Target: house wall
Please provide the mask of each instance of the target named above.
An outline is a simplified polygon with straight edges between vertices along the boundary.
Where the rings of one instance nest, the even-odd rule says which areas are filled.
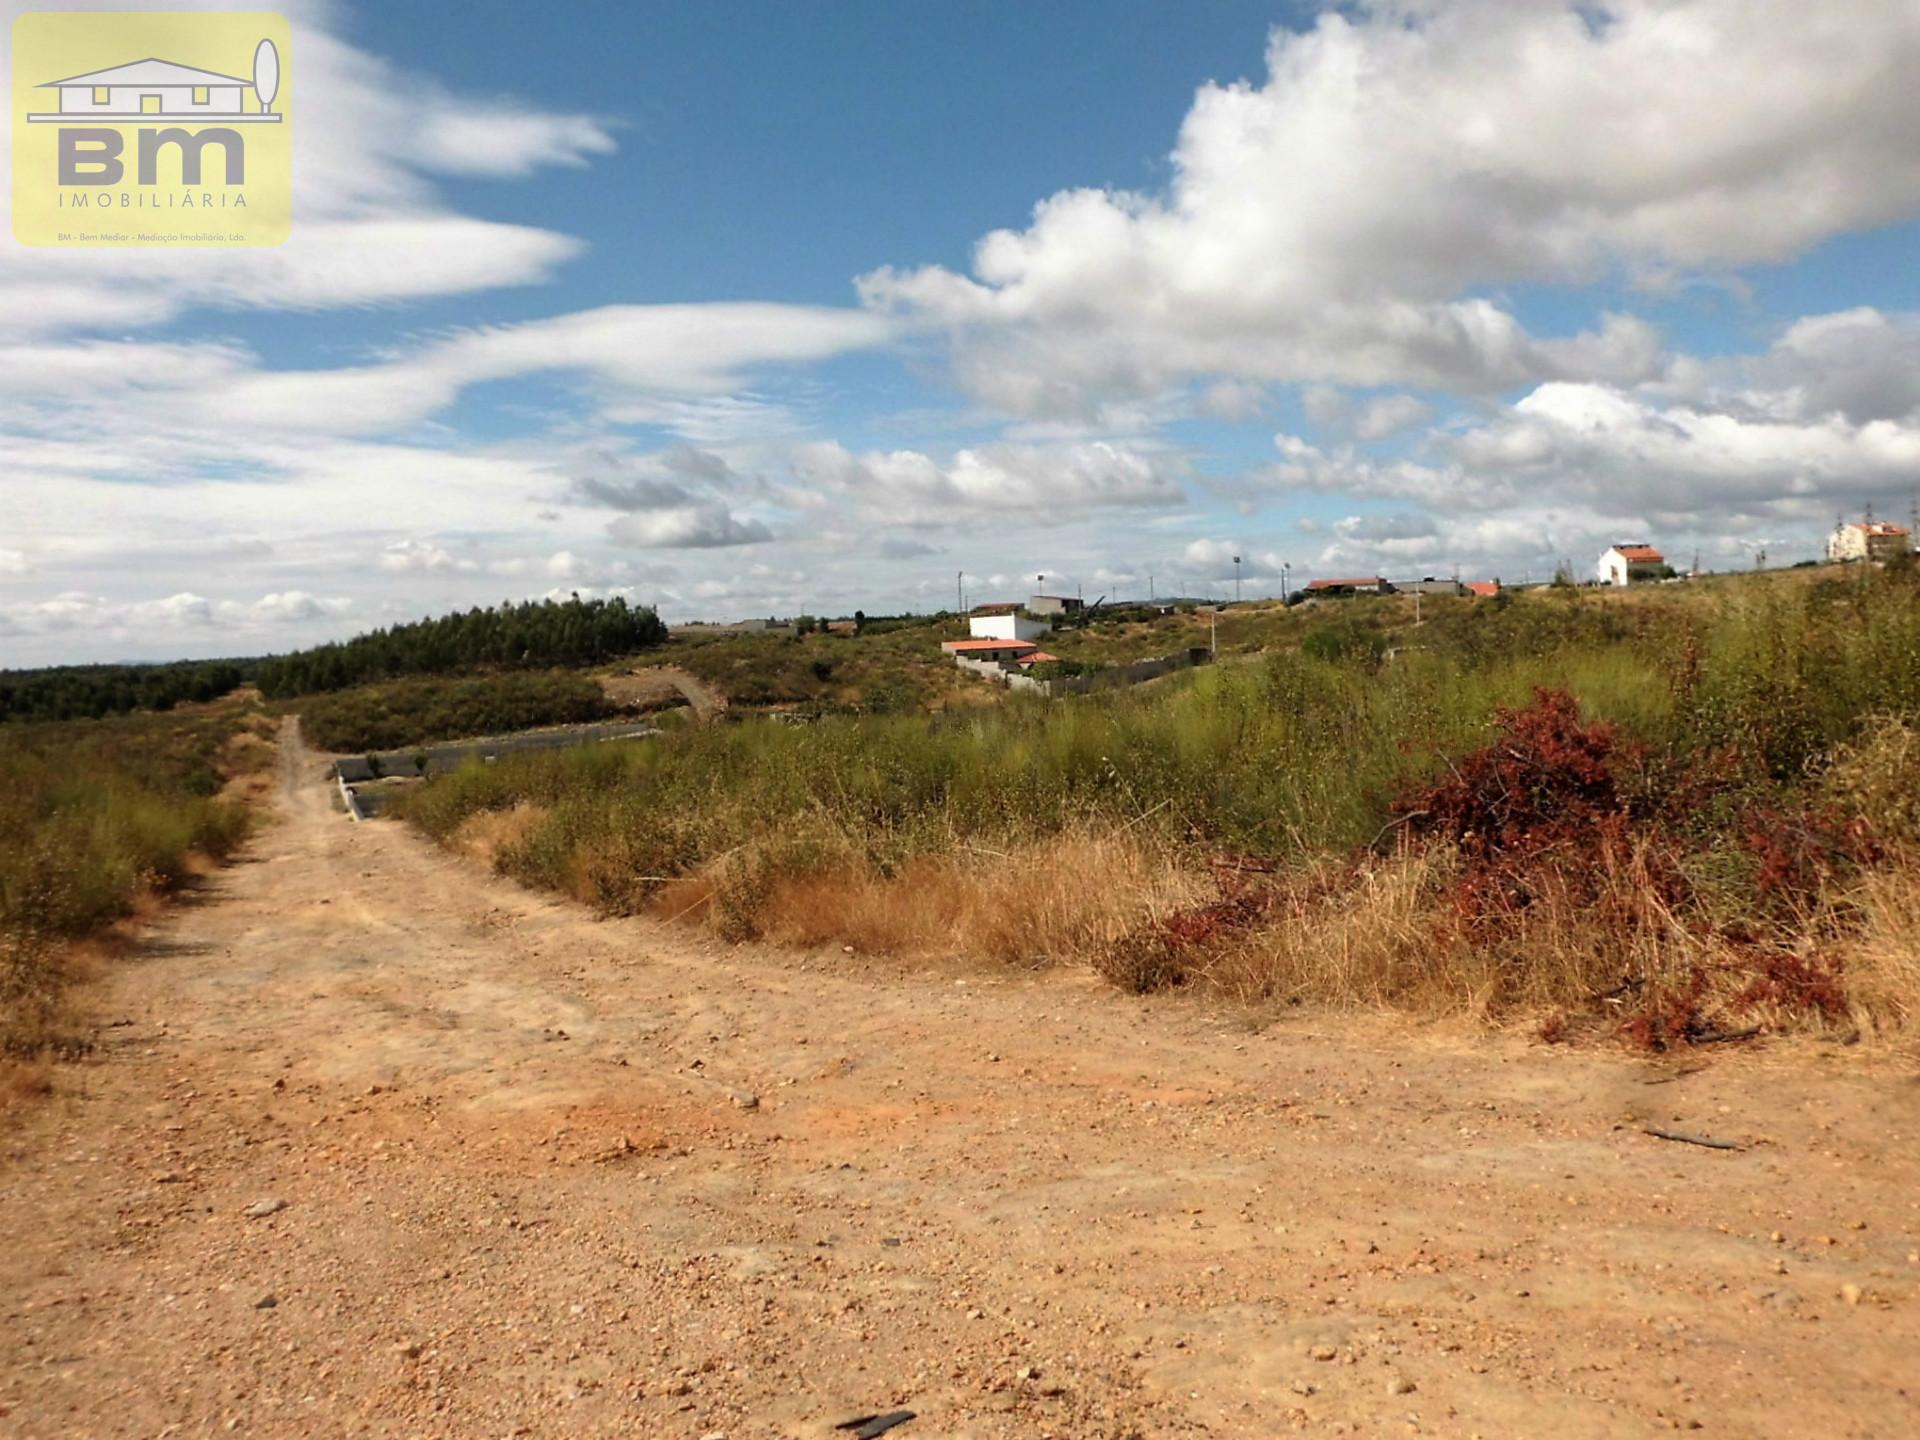
[[[1909,536],[1888,534],[1870,535],[1857,525],[1847,525],[1839,528],[1829,537],[1828,558],[1837,561],[1856,561],[1866,559],[1882,561],[1907,552],[1909,548]]]
[[[957,667],[988,679],[1007,680],[1009,672],[997,661],[977,659],[964,655],[954,655]]]
[[[109,99],[104,105],[94,103],[92,87],[67,87],[60,90],[60,113],[79,115],[124,115],[141,113],[141,96],[155,94],[160,96],[161,115],[191,116],[195,114],[228,115],[242,112],[243,86],[211,86],[207,105],[194,105],[192,88],[149,86],[109,86]]]
[[[1665,567],[1664,561],[1630,561],[1616,550],[1608,550],[1601,558],[1597,576],[1601,584],[1624,586],[1634,583],[1656,582],[1662,578]]]
[[[1081,609],[1082,605],[1078,598],[1050,596],[1032,596],[1027,605],[1028,610],[1036,614],[1045,615],[1063,614]]]
[[[978,615],[968,618],[971,637],[1034,641],[1052,630],[1047,623],[1016,614]]]

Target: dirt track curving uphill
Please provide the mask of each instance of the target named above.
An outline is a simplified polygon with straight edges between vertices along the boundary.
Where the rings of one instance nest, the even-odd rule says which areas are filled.
[[[697,720],[704,722],[722,716],[729,707],[729,700],[717,687],[678,666],[656,665],[633,669],[623,674],[602,677],[602,688],[614,703],[645,709],[683,701],[691,707]]]
[[[101,1047],[7,1138],[0,1176],[0,1434],[20,1436],[814,1436],[855,1415],[913,1409],[897,1437],[1267,1436],[1285,1433],[1632,1436],[1700,1425],[1709,1435],[1901,1436],[1920,1432],[1920,1088],[1908,1067],[1815,1049],[1692,1057],[1684,1067],[1345,1019],[1301,1019],[1261,1031],[1184,1001],[1129,1001],[1078,975],[911,974],[845,957],[720,948],[644,921],[607,922],[485,876],[390,823],[347,825],[329,808],[321,771],[288,742],[284,817],[94,988]],[[1740,1141],[1730,1153],[1650,1137],[1646,1126]]]

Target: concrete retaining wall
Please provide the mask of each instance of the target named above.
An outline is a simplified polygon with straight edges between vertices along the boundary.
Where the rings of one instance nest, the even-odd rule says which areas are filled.
[[[972,672],[1007,685],[1010,689],[1052,697],[1134,684],[1209,661],[1210,657],[1205,649],[1194,649],[1156,658],[1110,667],[1087,674],[1044,680],[996,663],[957,658],[956,663]]]

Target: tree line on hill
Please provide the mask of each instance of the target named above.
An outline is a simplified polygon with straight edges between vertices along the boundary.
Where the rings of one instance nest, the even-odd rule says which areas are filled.
[[[596,664],[664,643],[669,633],[652,608],[629,605],[623,598],[584,600],[576,595],[567,600],[509,603],[371,631],[348,640],[268,659],[257,667],[257,684],[268,699],[337,690],[364,683],[420,674],[444,674],[478,668],[526,669]]]
[[[204,702],[226,695],[243,683],[252,661],[219,660],[146,665],[86,665],[0,672],[0,722],[16,721],[29,722],[92,719],[139,710],[167,711],[182,703]]]

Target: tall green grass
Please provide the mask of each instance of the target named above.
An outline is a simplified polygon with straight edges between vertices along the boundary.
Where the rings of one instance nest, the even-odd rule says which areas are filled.
[[[1920,711],[1920,590],[1900,575],[1810,589],[1757,582],[1634,599],[1567,592],[1529,594],[1510,604],[1433,606],[1417,630],[1406,606],[1374,601],[1292,617],[1297,647],[1199,670],[1178,681],[1048,704],[1019,697],[1001,706],[932,716],[829,717],[802,727],[750,721],[627,745],[509,758],[433,781],[403,803],[406,816],[443,838],[476,813],[535,806],[536,821],[498,856],[503,867],[527,880],[580,894],[613,911],[635,908],[661,881],[746,850],[788,873],[853,861],[892,874],[916,856],[1003,846],[1090,827],[1122,827],[1171,845],[1298,860],[1367,844],[1382,835],[1394,796],[1486,738],[1497,707],[1523,704],[1538,685],[1570,689],[1590,717],[1612,721],[1645,747],[1648,786],[1705,755],[1719,756],[1724,791],[1748,800],[1801,782],[1872,713]]]
[[[193,853],[221,859],[240,845],[250,822],[244,806],[217,798],[236,761],[227,748],[241,722],[242,706],[229,704],[193,714],[144,715],[0,729],[0,1053],[38,1050],[48,1039],[47,1020],[57,999],[60,978],[53,948],[125,914],[141,892],[173,889],[184,879]]]

